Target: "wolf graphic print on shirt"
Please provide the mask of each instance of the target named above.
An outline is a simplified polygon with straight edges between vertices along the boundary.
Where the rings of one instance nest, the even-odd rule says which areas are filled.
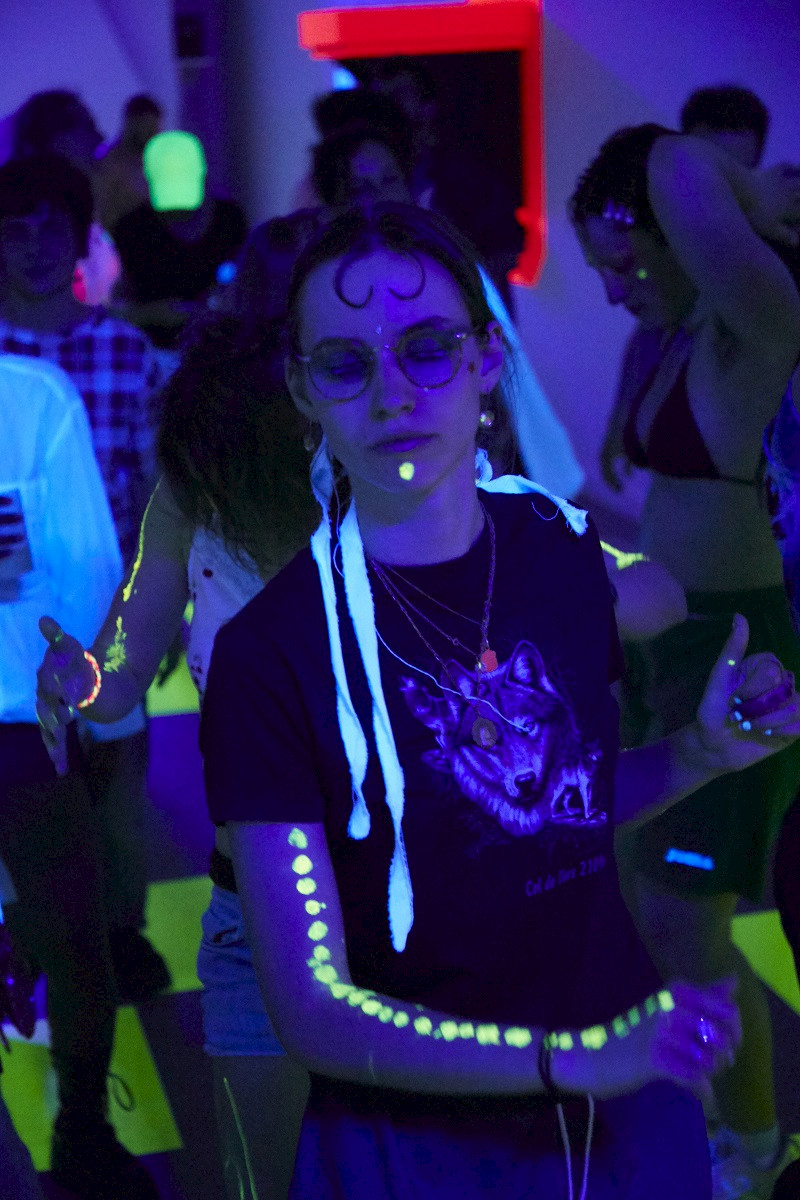
[[[583,745],[571,706],[550,679],[538,650],[528,641],[519,642],[509,660],[490,672],[468,671],[454,661],[445,662],[440,679],[442,695],[434,695],[425,683],[403,676],[399,685],[412,715],[433,731],[437,746],[422,756],[427,765],[452,777],[461,793],[513,836],[532,835],[555,823],[594,827],[606,821],[607,813],[593,804],[593,784],[601,756],[598,744]],[[491,722],[496,739],[493,745],[476,745],[474,726],[480,720]]]

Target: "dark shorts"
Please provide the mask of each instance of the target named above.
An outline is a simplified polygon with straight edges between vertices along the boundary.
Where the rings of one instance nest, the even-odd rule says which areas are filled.
[[[674,892],[713,895],[732,892],[757,903],[762,899],[768,856],[784,815],[800,788],[800,742],[744,771],[720,777],[644,825],[619,831],[616,849],[627,870],[633,867]],[[638,745],[673,732],[693,719],[710,671],[730,631],[734,612],[745,615],[751,628],[748,652],[771,651],[800,678],[800,644],[793,629],[782,587],[741,592],[687,594],[690,619],[651,642],[625,648],[629,667],[624,685],[623,745]]]
[[[363,1108],[357,1112],[331,1106],[309,1108],[303,1126],[289,1200],[462,1200],[526,1200],[567,1196],[567,1160],[554,1108],[527,1113],[512,1101],[508,1117],[464,1116],[462,1103],[458,1117],[429,1111],[400,1119]],[[590,1155],[588,1196],[601,1200],[711,1200],[711,1174],[704,1118],[699,1102],[687,1092],[668,1083],[656,1083],[632,1095],[598,1102]],[[566,1105],[575,1196],[580,1195],[586,1142],[588,1101],[582,1098]]]

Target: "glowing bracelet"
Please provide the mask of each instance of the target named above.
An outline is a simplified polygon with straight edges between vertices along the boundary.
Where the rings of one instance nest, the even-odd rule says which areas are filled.
[[[79,709],[85,709],[95,702],[101,689],[102,683],[102,677],[100,668],[97,659],[88,651],[84,649],[84,657],[93,669],[95,678],[94,686],[88,696],[83,700],[77,703],[76,707]]]

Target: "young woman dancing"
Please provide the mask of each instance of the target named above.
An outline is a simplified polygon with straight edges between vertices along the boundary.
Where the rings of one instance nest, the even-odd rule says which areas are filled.
[[[658,744],[618,756],[617,707],[609,689],[620,673],[620,653],[602,552],[586,514],[517,477],[476,484],[475,442],[481,411],[503,374],[502,344],[472,257],[445,222],[419,209],[381,204],[336,218],[299,257],[289,296],[288,382],[297,407],[324,435],[312,475],[324,515],[309,547],[217,634],[204,705],[202,735],[211,815],[229,826],[238,883],[267,1009],[290,1056],[313,1073],[291,1193],[292,1197],[521,1196],[564,1194],[605,1198],[709,1197],[710,1171],[702,1109],[687,1087],[700,1090],[736,1049],[738,1024],[731,981],[663,987],[633,928],[619,891],[613,856],[613,825],[662,810],[713,777],[764,758],[800,733],[791,686],[766,718],[740,723],[734,697],[773,689],[773,660],[744,659],[748,625],[737,617],[693,722]],[[573,1179],[570,1134],[580,1145]]]
[[[800,299],[788,268],[762,237],[796,241],[793,224],[800,216],[800,174],[783,168],[751,173],[708,142],[647,125],[619,131],[605,143],[578,182],[569,210],[588,264],[598,272],[610,303],[623,305],[659,343],[654,353],[626,355],[613,427],[622,428],[623,457],[651,473],[639,547],[669,570],[686,590],[690,619],[646,647],[642,675],[647,737],[658,737],[681,726],[693,713],[736,611],[748,617],[752,649],[776,654],[792,671],[800,668],[800,654],[787,609],[778,554],[759,487],[763,429],[779,406],[800,350]],[[643,938],[661,972],[700,983],[735,972],[744,1036],[735,1064],[714,1083],[722,1131],[715,1141],[719,1195],[735,1197],[757,1185],[765,1188],[784,1151],[775,1110],[769,1012],[762,986],[731,939],[731,921],[741,896],[757,904],[762,896],[769,852],[800,777],[800,751],[797,746],[736,777],[715,780],[708,788],[618,840],[622,881]]]

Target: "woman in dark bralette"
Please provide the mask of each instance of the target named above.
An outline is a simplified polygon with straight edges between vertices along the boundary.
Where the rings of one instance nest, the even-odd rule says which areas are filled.
[[[625,458],[650,472],[651,483],[643,518],[640,549],[667,567],[687,590],[690,620],[651,643],[638,674],[641,741],[671,732],[693,709],[709,664],[717,654],[735,610],[749,617],[752,650],[773,650],[788,666],[800,662],[783,594],[780,563],[758,485],[763,427],[776,411],[794,367],[800,344],[800,301],[788,270],[762,238],[793,241],[800,197],[797,175],[786,168],[751,173],[709,143],[646,125],[620,131],[608,140],[580,179],[570,202],[570,215],[587,261],[600,275],[610,304],[623,304],[644,329],[625,357],[620,388]],[[761,1182],[783,1152],[774,1106],[769,1015],[762,988],[731,940],[731,923],[739,898],[761,900],[769,849],[800,777],[797,752],[793,749],[734,778],[721,779],[618,841],[618,852],[628,898],[643,936],[662,973],[703,981],[735,969],[745,1035],[734,1066],[714,1082],[722,1130],[714,1145],[719,1170]]]

